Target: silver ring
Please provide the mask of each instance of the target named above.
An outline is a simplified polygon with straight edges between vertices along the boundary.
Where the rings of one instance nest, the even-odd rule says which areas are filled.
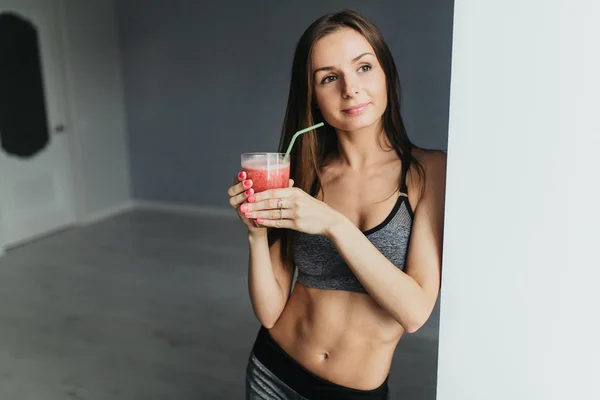
[[[283,211],[280,207],[279,211],[280,215],[280,220],[283,219]]]
[[[278,199],[278,205],[277,207],[281,210],[283,207],[283,201],[282,199]]]

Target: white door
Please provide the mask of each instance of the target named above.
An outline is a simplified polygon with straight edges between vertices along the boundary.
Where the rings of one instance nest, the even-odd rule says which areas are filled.
[[[37,39],[41,69],[41,78],[45,102],[32,100],[31,104],[38,104],[37,111],[45,109],[47,130],[36,130],[39,139],[39,131],[47,131],[48,141],[31,154],[25,155],[6,150],[8,141],[4,132],[0,132],[5,139],[0,148],[0,254],[3,247],[10,247],[65,227],[75,222],[69,152],[65,122],[66,112],[66,94],[63,71],[63,65],[57,19],[55,0],[0,0],[0,26],[9,20],[10,30],[19,25],[17,32],[37,32]],[[32,112],[27,105],[23,111],[15,114],[15,109],[9,94],[6,89],[0,96],[6,110],[4,121],[10,120],[12,128],[16,126],[30,126],[28,119]],[[32,132],[27,128],[22,128],[18,135],[13,137],[11,143],[19,142],[21,146],[28,147],[21,137]],[[10,41],[13,35],[6,35],[6,29],[0,28],[5,49],[15,43]],[[34,40],[35,35],[29,34],[29,44]],[[29,104],[27,100],[20,98],[20,104]],[[3,58],[0,54],[0,64],[9,61]],[[14,61],[9,70],[15,66]]]

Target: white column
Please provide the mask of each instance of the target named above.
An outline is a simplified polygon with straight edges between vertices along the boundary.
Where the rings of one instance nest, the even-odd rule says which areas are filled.
[[[453,50],[446,221],[442,288],[437,400],[600,400],[600,113],[600,2],[596,0],[456,0]]]

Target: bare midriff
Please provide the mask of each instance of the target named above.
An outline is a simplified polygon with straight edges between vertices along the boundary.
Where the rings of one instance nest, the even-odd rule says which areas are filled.
[[[274,340],[295,360],[303,367],[319,377],[336,384],[359,390],[371,390],[379,387],[385,380],[389,372],[395,348],[404,331],[401,325],[397,322],[368,295],[361,293],[333,290],[312,289],[297,283],[280,317],[270,333]]]

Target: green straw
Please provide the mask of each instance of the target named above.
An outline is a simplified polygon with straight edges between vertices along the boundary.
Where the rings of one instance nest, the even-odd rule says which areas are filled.
[[[298,136],[309,131],[320,127],[324,125],[324,123],[322,122],[317,124],[301,130],[296,132],[293,136],[287,150],[285,154],[284,159],[288,158],[294,143]]]

